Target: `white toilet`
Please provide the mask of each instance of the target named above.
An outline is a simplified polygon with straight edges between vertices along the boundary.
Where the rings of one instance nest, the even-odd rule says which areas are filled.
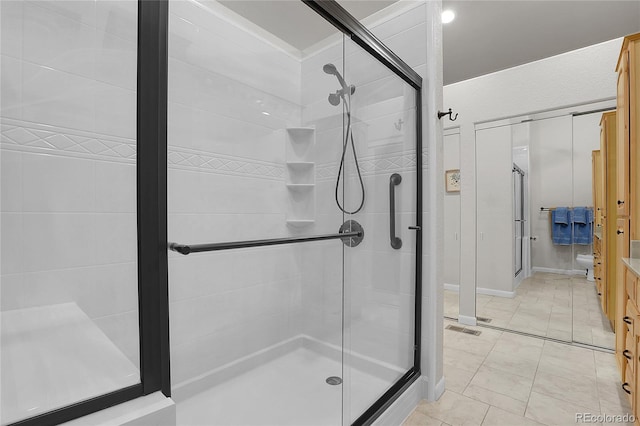
[[[587,281],[594,282],[593,265],[593,256],[588,254],[578,254],[576,260],[579,269],[587,269]]]

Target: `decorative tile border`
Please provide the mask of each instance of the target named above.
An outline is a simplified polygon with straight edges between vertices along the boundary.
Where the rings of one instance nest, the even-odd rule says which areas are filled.
[[[169,149],[168,158],[169,168],[192,170],[196,171],[236,175],[243,175],[278,180],[284,180],[285,174],[285,166],[282,164],[252,160],[237,157],[225,156],[198,151],[172,147]]]
[[[30,152],[135,164],[136,156],[136,144],[135,140],[46,125],[11,119],[3,118],[0,127],[0,140],[2,148],[17,151]],[[284,164],[223,155],[177,147],[170,147],[168,154],[168,168],[231,175],[239,175],[277,180],[284,180],[286,172]],[[359,159],[362,175],[366,176],[393,171],[416,168],[416,153],[410,151],[389,154],[370,156]],[[317,181],[334,179],[338,169],[338,162],[316,165]],[[428,160],[426,151],[423,155],[423,164]]]
[[[135,140],[102,135],[78,130],[74,130],[10,119],[2,119],[0,127],[0,141],[3,149],[85,158],[107,160],[134,163],[136,158],[136,149]]]
[[[44,154],[136,164],[136,140],[114,137],[79,130],[69,129],[17,120],[3,118],[0,127],[0,142],[3,149]],[[284,180],[286,167],[282,164],[222,155],[176,147],[169,147],[168,156],[168,168],[232,175],[241,175],[278,180]]]

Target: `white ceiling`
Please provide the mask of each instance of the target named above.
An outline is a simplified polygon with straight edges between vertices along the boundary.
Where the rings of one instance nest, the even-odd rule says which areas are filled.
[[[552,56],[640,31],[640,1],[614,1],[610,0],[588,1],[579,0],[567,1],[524,1],[444,0],[443,9],[449,8],[455,11],[456,17],[452,23],[443,26],[444,57],[444,81],[445,85]]]
[[[291,0],[217,0],[222,4],[236,13],[251,21],[295,48],[302,51],[313,45],[338,32],[336,28],[321,18],[311,9],[301,1]],[[396,2],[398,0],[339,0],[340,4],[344,7],[355,17],[360,20]]]
[[[560,1],[536,0],[443,0],[443,9],[450,8],[456,12],[456,20],[443,26],[444,54],[444,81],[445,85],[552,56],[640,31],[640,0],[566,0]],[[337,32],[335,28],[316,15],[310,8],[300,1],[288,0],[219,0],[223,5],[246,18],[301,51]],[[337,0],[340,4],[359,20],[363,19],[395,2],[395,0]]]

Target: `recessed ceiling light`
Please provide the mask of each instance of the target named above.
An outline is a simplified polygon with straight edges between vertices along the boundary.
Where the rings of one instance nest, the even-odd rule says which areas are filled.
[[[452,22],[455,18],[455,13],[451,10],[444,10],[442,13],[441,17],[442,19],[442,23],[446,24]]]

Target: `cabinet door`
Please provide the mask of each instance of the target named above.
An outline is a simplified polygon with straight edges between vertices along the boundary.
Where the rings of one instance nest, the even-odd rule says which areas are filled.
[[[625,370],[625,377],[624,382],[622,386],[623,389],[626,393],[628,397],[630,405],[635,409],[635,405],[634,401],[635,397],[634,393],[635,389],[635,383],[634,374],[631,368],[627,367]]]
[[[592,187],[594,208],[594,221],[596,230],[600,230],[602,226],[602,218],[605,214],[603,202],[603,196],[602,191],[604,186],[602,176],[602,167],[601,150],[594,150],[592,153],[592,176],[593,174]],[[604,132],[601,131],[601,138],[602,140]]]
[[[629,218],[618,218],[617,221],[617,228],[616,232],[617,240],[617,244],[615,257],[612,261],[614,260],[620,263],[619,267],[617,269],[618,272],[617,277],[618,277],[617,281],[623,282],[623,273],[624,269],[622,263],[621,265],[621,258],[629,258]]]
[[[622,377],[624,378],[626,363],[622,355],[625,345],[626,334],[629,328],[624,319],[629,309],[625,309],[631,302],[625,290],[625,273],[626,269],[621,260],[622,257],[628,257],[629,249],[629,245],[625,237],[628,234],[629,222],[628,218],[621,218],[617,220],[616,233],[616,256],[611,258],[609,262],[617,262],[617,277],[616,282],[623,284],[615,286],[615,293],[617,298],[616,303],[619,308],[616,311],[616,315],[614,325],[616,332],[616,351],[620,368],[621,368]],[[631,323],[631,330],[633,333],[633,319],[630,319]]]
[[[638,378],[639,376],[637,371],[638,363],[638,357],[637,355],[640,348],[639,339],[634,337],[633,341],[635,345],[635,354],[633,363],[635,364],[634,373],[635,381],[632,392],[632,411],[636,416],[639,405],[640,399],[637,390],[639,389],[638,384]]]
[[[633,240],[640,239],[640,127],[640,39],[637,39],[629,44],[626,96],[627,108],[625,117],[627,130],[628,130],[624,137],[628,138],[629,150],[628,162],[629,200],[629,213],[631,220],[631,225],[629,238]]]
[[[627,364],[627,359],[622,355],[626,347],[626,337],[628,333],[633,334],[633,318],[629,318],[627,314],[628,309],[628,305],[633,303],[625,290],[632,283],[627,284],[626,280],[630,279],[634,275],[629,273],[627,269],[620,260],[620,265],[618,269],[620,278],[625,285],[617,286],[616,290],[617,306],[615,321],[616,357],[621,375],[621,380],[624,381],[625,375],[625,371]],[[612,261],[618,261],[618,259],[612,259]]]
[[[629,71],[628,62],[629,58],[628,50],[622,53],[621,65],[619,69],[617,88],[617,151],[617,196],[618,216],[627,216],[629,213],[629,136]]]

